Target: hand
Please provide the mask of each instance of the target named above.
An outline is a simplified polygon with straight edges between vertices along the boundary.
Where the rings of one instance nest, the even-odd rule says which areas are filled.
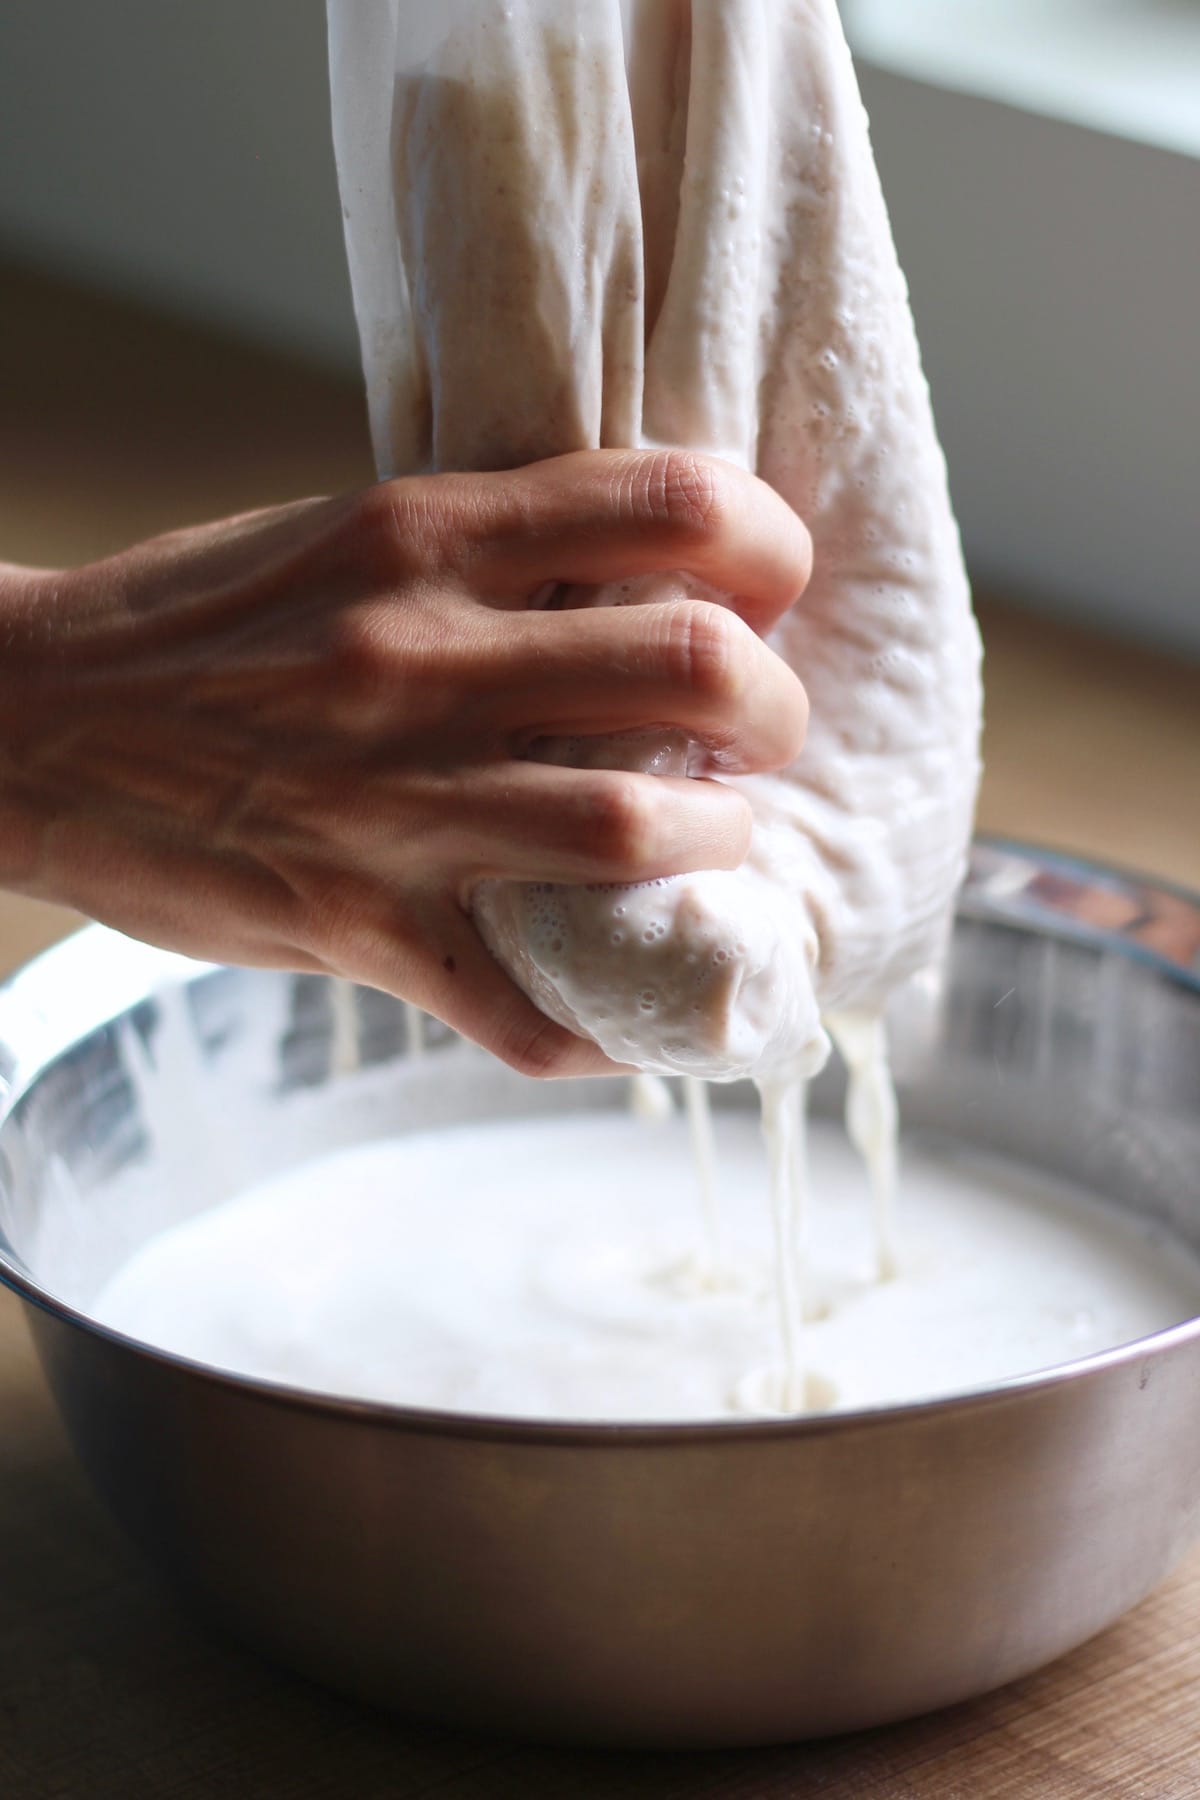
[[[554,767],[522,756],[537,738],[678,726],[728,771],[777,769],[798,754],[807,717],[802,686],[758,637],[805,587],[811,555],[806,531],[785,503],[749,474],[693,454],[598,452],[571,455],[508,474],[430,476],[389,482],[349,498],[306,501],[166,536],[73,572],[0,570],[0,883],[76,907],[128,933],[202,958],[334,973],[409,998],[526,1073],[564,1075],[609,1068],[598,1050],[543,1017],[490,958],[469,917],[471,890],[486,876],[570,883],[625,882],[741,862],[749,841],[749,807],[720,781]],[[594,584],[655,570],[684,570],[735,596],[734,610],[700,601],[564,611],[530,607],[550,583]]]

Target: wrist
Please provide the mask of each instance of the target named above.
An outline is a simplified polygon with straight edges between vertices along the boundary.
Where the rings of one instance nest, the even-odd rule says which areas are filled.
[[[38,772],[43,742],[61,711],[49,696],[53,615],[58,611],[57,596],[62,578],[55,572],[0,563],[0,885],[38,893],[40,872],[44,865],[44,839],[55,809]]]

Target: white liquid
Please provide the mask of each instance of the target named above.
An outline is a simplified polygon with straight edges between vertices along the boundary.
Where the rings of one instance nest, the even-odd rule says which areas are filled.
[[[638,1073],[630,1078],[630,1097],[631,1109],[635,1117],[657,1122],[670,1117],[675,1109],[670,1089],[664,1080],[652,1074]]]
[[[1047,1178],[950,1149],[906,1148],[904,1279],[879,1283],[864,1173],[839,1130],[819,1121],[810,1131],[812,1207],[803,1354],[805,1394],[788,1394],[780,1350],[766,1159],[756,1123],[744,1115],[720,1121],[726,1260],[722,1283],[705,1281],[702,1224],[685,1120],[584,1115],[553,1122],[511,1121],[446,1130],[363,1146],[310,1163],[149,1241],[108,1283],[93,1310],[114,1328],[211,1365],[333,1394],[442,1408],[555,1418],[691,1420],[778,1409],[784,1401],[845,1407],[932,1397],[1056,1364],[1179,1322],[1200,1310],[1200,1263],[1178,1244],[1145,1241],[1130,1222]]]
[[[900,1266],[895,1213],[899,1119],[897,1101],[890,1068],[885,1024],[882,1018],[844,1015],[828,1020],[830,1033],[846,1064],[848,1077],[845,1114],[848,1137],[866,1164],[870,1186],[875,1237],[877,1272],[882,1281],[897,1275]]]
[[[406,1043],[409,1056],[414,1060],[425,1054],[424,1017],[422,1010],[411,1002],[405,1002]]]
[[[694,1164],[704,1225],[705,1249],[710,1281],[719,1281],[724,1262],[720,1215],[716,1149],[707,1086],[701,1079],[686,1075],[682,1082]]]
[[[761,1382],[756,1374],[745,1378],[754,1382],[754,1392],[761,1394],[760,1404],[770,1410],[793,1412],[807,1410],[806,1351],[803,1329],[809,1271],[807,1193],[811,1168],[806,1144],[805,1087],[796,1081],[759,1082],[763,1131],[768,1163],[770,1211],[773,1230],[773,1272],[783,1356],[781,1369]]]
[[[355,989],[353,984],[334,977],[328,984],[331,1012],[330,1062],[333,1072],[338,1075],[352,1074],[358,1070],[360,1063],[358,1040]]]

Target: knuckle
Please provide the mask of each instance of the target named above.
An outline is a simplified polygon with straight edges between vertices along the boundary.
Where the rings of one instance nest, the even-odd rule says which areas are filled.
[[[394,484],[385,482],[366,489],[357,496],[350,513],[349,528],[357,544],[385,563],[390,563],[406,540],[403,502]]]
[[[658,821],[658,810],[652,778],[615,774],[598,783],[592,791],[585,828],[587,845],[597,860],[610,870],[635,874],[652,860]]]
[[[671,450],[655,454],[644,466],[644,501],[652,523],[657,524],[683,547],[706,545],[721,532],[726,510],[721,479],[716,465],[703,457],[687,451]]]
[[[764,703],[764,722],[766,729],[756,747],[755,756],[744,766],[744,772],[762,772],[784,769],[796,762],[805,746],[809,719],[809,705],[806,691],[798,678],[785,667],[780,667],[778,686],[772,685],[770,700]]]
[[[748,672],[746,629],[735,613],[703,600],[675,603],[666,622],[666,654],[668,678],[675,684],[720,707],[735,706],[743,695]]]
[[[319,955],[330,967],[343,971],[357,967],[361,959],[364,941],[374,928],[371,911],[357,882],[331,873],[308,884],[302,900],[303,928],[302,936],[303,946]]]
[[[734,867],[740,866],[749,853],[752,841],[754,824],[754,812],[748,800],[742,795],[735,796],[740,804],[734,815],[736,825],[735,854]]]
[[[812,577],[814,562],[814,552],[812,536],[804,522],[798,519],[799,530],[796,534],[796,560],[795,581],[797,598],[806,592]]]
[[[423,565],[432,537],[437,538],[436,521],[432,516],[424,485],[420,481],[394,480],[379,483],[358,495],[350,514],[350,528],[356,547],[382,579],[394,579],[412,573]]]
[[[548,1018],[530,1021],[523,1015],[519,1020],[509,1022],[498,1035],[494,1048],[497,1055],[520,1074],[535,1079],[552,1079],[568,1072],[571,1053],[571,1039],[567,1032]]]
[[[341,697],[359,704],[375,702],[392,688],[398,671],[398,657],[394,627],[389,608],[382,602],[355,607],[342,613],[335,627],[327,678],[334,682]]]
[[[797,678],[794,685],[794,697],[788,720],[787,743],[785,749],[785,763],[792,763],[802,752],[807,736],[810,712],[810,707],[806,689]]]

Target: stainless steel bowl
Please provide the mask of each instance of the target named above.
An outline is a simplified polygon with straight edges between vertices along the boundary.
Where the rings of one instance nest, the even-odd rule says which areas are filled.
[[[1200,1526],[1200,1321],[1061,1368],[953,1399],[800,1421],[653,1427],[529,1423],[333,1401],[215,1372],[122,1338],[89,1320],[89,1302],[118,1261],[149,1234],[322,1147],[463,1118],[622,1105],[610,1084],[528,1084],[437,1029],[423,1058],[410,1056],[403,1008],[366,990],[340,1011],[331,984],[308,978],[200,967],[91,928],[30,966],[0,991],[0,1274],[25,1302],[44,1365],[80,1456],[133,1540],[213,1615],[284,1662],[347,1691],[422,1715],[555,1739],[664,1746],[750,1744],[874,1725],[973,1695],[1034,1669],[1107,1625],[1159,1580]],[[1200,899],[1024,846],[979,844],[944,977],[908,992],[893,1021],[905,1119],[1076,1178],[1200,1247]],[[832,1076],[816,1103],[838,1104]]]

